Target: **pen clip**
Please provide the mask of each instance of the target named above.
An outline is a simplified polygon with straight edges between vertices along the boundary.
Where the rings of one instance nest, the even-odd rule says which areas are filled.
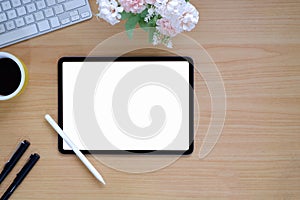
[[[15,154],[21,146],[23,144],[23,140],[22,142],[20,142],[17,146],[15,150],[6,163],[7,164],[10,162]]]
[[[24,148],[21,153],[23,154],[26,150],[30,144],[30,142],[26,140],[24,140],[18,144],[14,152],[10,157],[6,163],[5,162],[4,168],[10,167],[9,166],[9,164],[16,155],[17,152],[20,151],[21,151],[22,146],[25,145]]]

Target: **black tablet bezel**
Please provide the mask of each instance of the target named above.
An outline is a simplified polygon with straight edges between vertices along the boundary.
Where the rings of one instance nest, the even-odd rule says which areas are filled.
[[[133,154],[131,153],[140,154],[145,154],[151,152],[151,154],[158,154],[165,155],[169,154],[178,155],[182,154],[184,155],[188,155],[192,153],[194,149],[194,87],[194,64],[192,58],[188,57],[172,56],[164,56],[146,57],[141,57],[63,57],[58,60],[58,124],[63,130],[63,79],[63,74],[62,70],[64,62],[81,62],[85,61],[92,62],[107,62],[111,61],[116,62],[120,61],[124,62],[141,61],[174,61],[189,61],[189,84],[193,91],[189,90],[189,143],[190,141],[189,149],[185,151],[177,150],[81,150],[82,153],[87,154]],[[67,150],[63,149],[63,140],[58,134],[58,149],[61,153],[66,154],[72,154],[75,153],[71,150]]]

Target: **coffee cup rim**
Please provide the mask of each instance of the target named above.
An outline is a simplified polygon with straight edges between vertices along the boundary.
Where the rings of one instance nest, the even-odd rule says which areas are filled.
[[[25,71],[24,66],[20,60],[17,57],[10,53],[4,52],[0,52],[0,58],[9,58],[16,62],[20,70],[21,74],[21,80],[19,85],[17,89],[12,93],[8,95],[0,95],[0,100],[7,100],[12,98],[18,95],[21,91],[25,83]]]

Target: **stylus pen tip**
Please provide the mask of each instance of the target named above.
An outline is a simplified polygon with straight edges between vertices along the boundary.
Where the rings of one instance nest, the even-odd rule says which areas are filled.
[[[106,185],[106,184],[103,178],[102,177],[100,178],[101,177],[97,177],[98,180],[105,185]]]

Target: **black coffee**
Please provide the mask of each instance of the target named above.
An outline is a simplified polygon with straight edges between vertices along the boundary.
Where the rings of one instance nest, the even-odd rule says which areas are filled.
[[[0,95],[2,95],[4,96],[12,94],[18,87],[20,83],[21,79],[21,72],[17,63],[11,59],[9,58],[0,58]]]

